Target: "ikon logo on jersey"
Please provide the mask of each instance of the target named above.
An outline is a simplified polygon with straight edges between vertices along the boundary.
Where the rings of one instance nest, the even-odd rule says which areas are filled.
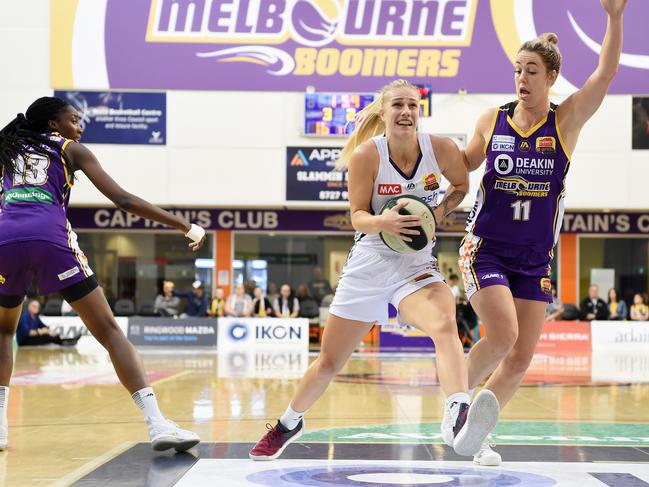
[[[422,179],[424,187],[424,190],[429,191],[437,190],[439,187],[439,182],[437,177],[435,173],[430,173],[425,176]]]
[[[416,187],[416,185],[414,182],[410,182],[405,186],[406,191],[410,192],[415,191]]]
[[[378,195],[397,195],[402,193],[402,188],[400,184],[379,184],[378,189]]]
[[[536,151],[542,153],[554,153],[556,150],[556,141],[554,137],[550,136],[543,137],[536,137]]]
[[[515,139],[513,136],[501,135],[494,135],[492,139],[492,143],[491,147],[492,151],[505,152],[513,152],[515,149]]]

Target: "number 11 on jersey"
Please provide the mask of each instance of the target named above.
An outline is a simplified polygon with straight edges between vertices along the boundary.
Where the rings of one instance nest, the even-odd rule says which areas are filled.
[[[529,221],[530,217],[531,205],[531,200],[517,200],[510,205],[513,209],[513,220],[518,221]]]

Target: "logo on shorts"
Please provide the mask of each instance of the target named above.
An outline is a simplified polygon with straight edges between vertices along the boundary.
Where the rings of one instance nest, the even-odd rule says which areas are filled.
[[[548,278],[542,278],[540,281],[541,289],[544,294],[552,295],[552,287],[551,280]]]
[[[402,188],[400,184],[379,184],[378,189],[378,195],[396,195],[401,194]]]
[[[5,277],[2,275],[0,275],[0,285],[4,284],[6,281]]]
[[[59,280],[62,281],[67,279],[79,273],[80,271],[79,267],[77,266],[76,266],[58,275]]]
[[[536,151],[540,153],[552,153],[556,152],[556,141],[554,137],[550,136],[543,137],[536,137]]]
[[[481,280],[493,279],[496,278],[500,279],[504,279],[505,278],[501,275],[503,274],[495,273],[489,273],[491,274],[487,274],[481,277]]]
[[[412,279],[411,283],[416,283],[426,279],[434,277],[432,273],[424,273]]]

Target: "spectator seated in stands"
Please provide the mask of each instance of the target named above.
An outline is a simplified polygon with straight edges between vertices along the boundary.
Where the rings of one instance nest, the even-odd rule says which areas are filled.
[[[49,327],[43,323],[39,316],[40,310],[40,302],[34,298],[27,304],[27,310],[21,314],[16,335],[17,341],[19,346],[36,346],[54,344],[65,346],[75,346],[82,334],[77,335],[73,338],[66,339],[52,333]]]
[[[280,287],[280,294],[273,304],[276,317],[290,318],[294,318],[299,315],[300,307],[298,299],[293,294],[293,292],[289,284],[285,283]]]
[[[261,318],[268,317],[273,317],[274,313],[273,308],[269,300],[263,295],[263,290],[259,287],[255,287],[253,292],[254,294],[254,298],[252,304],[252,316]]]
[[[331,286],[328,280],[324,278],[322,268],[318,266],[313,268],[313,280],[309,283],[308,290],[312,298],[316,300],[319,305],[326,294],[330,294],[332,291]]]
[[[181,292],[175,291],[173,295],[187,299],[187,304],[184,312],[180,316],[181,318],[190,317],[205,317],[207,314],[208,298],[204,291],[203,285],[201,281],[197,280],[192,283],[192,290]]]
[[[224,290],[221,288],[216,288],[215,295],[211,302],[210,307],[208,311],[208,316],[215,317],[225,317],[225,305],[226,301],[224,295]]]
[[[306,284],[301,284],[298,286],[297,297],[300,309],[299,314],[300,317],[310,318],[317,318],[319,315],[319,302],[311,294]]]
[[[179,315],[180,303],[180,298],[174,295],[175,286],[174,282],[165,280],[163,284],[162,294],[157,296],[154,303],[154,310],[159,316],[170,317],[176,317]]]
[[[563,319],[564,309],[563,303],[561,301],[558,297],[556,288],[554,284],[552,284],[552,293],[553,301],[547,305],[546,310],[545,322],[554,321],[559,321]]]
[[[225,306],[225,315],[231,317],[250,317],[252,314],[252,299],[245,291],[244,285],[240,283],[235,286],[235,292],[233,293],[227,298]]]
[[[608,300],[609,320],[626,320],[628,312],[626,303],[618,298],[619,294],[615,288],[611,288],[608,293]]]
[[[636,293],[633,299],[633,303],[630,309],[630,319],[634,321],[649,321],[649,307],[647,306],[645,297],[641,293]]]
[[[608,307],[604,301],[599,296],[599,288],[597,285],[591,284],[588,291],[588,295],[580,304],[580,318],[585,321],[598,320],[607,320],[609,315]]]
[[[459,286],[459,279],[457,275],[453,273],[451,273],[448,278],[448,285],[455,299],[456,303],[460,303],[463,297],[463,294]]]

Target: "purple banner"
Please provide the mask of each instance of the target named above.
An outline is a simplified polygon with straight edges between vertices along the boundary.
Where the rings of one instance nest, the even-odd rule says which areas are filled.
[[[202,0],[107,0],[104,12],[99,1],[96,6],[70,12],[65,2],[52,1],[52,82],[55,87],[73,88],[84,84],[83,88],[301,91],[310,86],[332,91],[373,91],[398,76],[415,82],[432,84],[434,92],[455,93],[461,88],[471,93],[510,93],[514,91],[512,61],[521,43],[543,32],[557,32],[565,64],[554,89],[557,94],[569,93],[580,87],[596,67],[606,25],[606,15],[599,2],[578,0],[513,1],[509,0]],[[649,43],[647,39],[648,1],[630,1],[624,18],[624,46],[620,68],[610,93],[646,93],[649,82]],[[71,36],[68,25],[84,26]],[[64,21],[72,14],[76,17],[73,23]]]
[[[334,232],[353,232],[349,212],[345,210],[287,210],[265,209],[223,209],[177,208],[168,210],[209,230],[258,231]],[[649,235],[649,212],[640,213],[624,212],[569,212],[564,215],[562,233],[614,234]],[[94,208],[72,207],[68,211],[68,218],[75,229],[137,230],[155,230],[170,228],[114,208]],[[463,233],[468,212],[457,211],[446,217],[442,223],[437,225],[437,233]]]

